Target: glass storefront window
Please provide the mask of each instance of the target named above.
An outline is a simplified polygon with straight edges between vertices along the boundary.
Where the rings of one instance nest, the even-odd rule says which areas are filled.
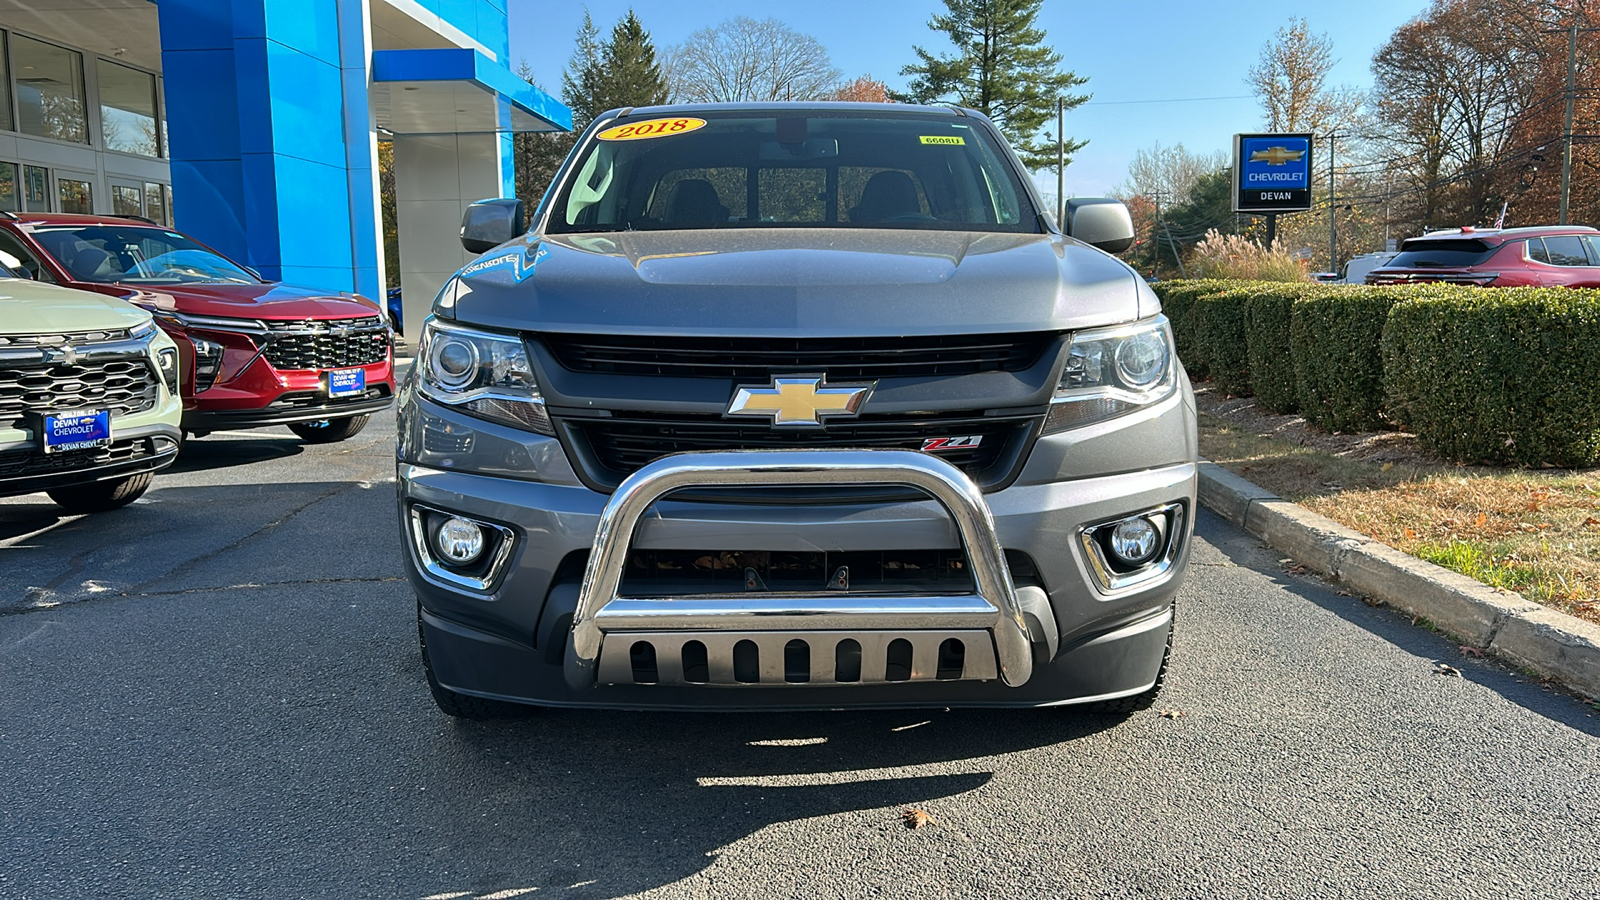
[[[155,76],[102,59],[97,61],[102,134],[106,149],[152,157],[161,155],[156,114]]]
[[[88,144],[85,95],[81,54],[13,33],[10,37],[11,64],[19,114],[19,130],[24,134]]]
[[[24,165],[23,170],[23,192],[24,210],[31,212],[46,212],[50,211],[48,191],[48,173],[44,167]]]
[[[58,176],[57,180],[60,205],[59,211],[65,213],[88,214],[93,213],[91,187],[88,181],[66,178]]]
[[[0,210],[11,211],[21,211],[16,163],[0,162]]]
[[[0,40],[0,128],[7,130],[14,130],[12,106],[10,99],[10,82],[2,76],[7,71],[6,62],[7,53],[4,40]]]
[[[145,183],[146,217],[163,226],[171,226],[169,189],[164,185],[157,183]]]
[[[124,185],[111,185],[112,213],[116,216],[130,216],[139,217],[144,215],[142,191],[139,187]]]

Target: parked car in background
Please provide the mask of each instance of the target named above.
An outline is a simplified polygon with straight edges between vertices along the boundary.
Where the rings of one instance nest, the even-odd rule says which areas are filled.
[[[1345,265],[1340,283],[1360,284],[1364,283],[1366,275],[1374,269],[1386,265],[1397,255],[1399,251],[1385,251],[1357,255],[1351,258]]]
[[[148,489],[155,471],[174,462],[180,446],[179,352],[173,341],[156,326],[148,312],[111,297],[34,283],[12,270],[0,269],[0,497],[43,492],[72,513],[110,510],[133,502]]]
[[[400,286],[387,289],[386,295],[389,320],[395,334],[398,335],[403,334],[403,313],[402,290]]]
[[[0,214],[0,262],[16,265],[36,280],[123,298],[148,310],[177,344],[182,369],[183,429],[196,437],[223,430],[285,425],[309,443],[341,441],[361,431],[372,413],[386,408],[393,400],[392,336],[378,304],[357,294],[322,291],[263,281],[258,274],[176,231],[141,220],[68,214]]]
[[[1495,230],[1466,228],[1433,233],[1406,240],[1393,260],[1367,274],[1366,284],[1394,284],[1440,282],[1500,287],[1538,286],[1600,287],[1600,231],[1587,226],[1542,226]]]

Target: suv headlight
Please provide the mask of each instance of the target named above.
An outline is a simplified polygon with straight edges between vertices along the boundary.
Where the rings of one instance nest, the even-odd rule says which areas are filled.
[[[1177,383],[1171,332],[1167,317],[1159,315],[1133,324],[1078,332],[1072,337],[1069,357],[1054,395],[1045,430],[1048,434],[1113,418],[1159,402],[1174,393]]]
[[[429,319],[425,323],[417,355],[420,391],[432,399],[457,408],[479,418],[546,435],[554,433],[522,339],[517,335],[486,332]]]

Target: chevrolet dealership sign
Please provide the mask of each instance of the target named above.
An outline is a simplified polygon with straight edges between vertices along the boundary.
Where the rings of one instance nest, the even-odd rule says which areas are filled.
[[[1312,134],[1241,134],[1234,137],[1234,210],[1241,212],[1297,212],[1311,209],[1311,186]]]

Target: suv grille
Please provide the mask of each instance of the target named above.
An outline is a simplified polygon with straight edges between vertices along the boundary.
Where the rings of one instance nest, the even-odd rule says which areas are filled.
[[[142,459],[155,455],[149,439],[116,440],[108,447],[67,453],[45,454],[30,450],[0,453],[0,478],[23,477],[68,472]]]
[[[652,461],[668,454],[689,451],[775,449],[888,449],[921,450],[925,438],[978,436],[982,439],[977,446],[940,451],[933,454],[959,468],[984,487],[1004,479],[1008,452],[1016,443],[1027,440],[1039,416],[990,417],[919,417],[899,416],[852,420],[847,424],[829,424],[820,428],[777,429],[765,424],[735,423],[717,416],[654,417],[632,414],[602,419],[565,419],[563,423],[569,435],[576,433],[592,449],[594,461],[605,471],[596,480],[612,486]]]
[[[157,399],[157,377],[144,356],[25,368],[0,368],[0,426],[11,428],[27,427],[28,413],[45,413],[81,409],[109,409],[115,417],[153,409]]]
[[[285,322],[266,322],[269,332],[264,355],[274,368],[281,370],[318,370],[370,365],[387,359],[390,346],[388,331],[378,317]]]
[[[540,334],[542,340],[565,369],[584,372],[714,378],[765,378],[776,372],[826,373],[830,379],[966,375],[990,371],[1022,371],[1032,366],[1057,337],[1053,332],[1035,333],[861,338],[753,338]]]

